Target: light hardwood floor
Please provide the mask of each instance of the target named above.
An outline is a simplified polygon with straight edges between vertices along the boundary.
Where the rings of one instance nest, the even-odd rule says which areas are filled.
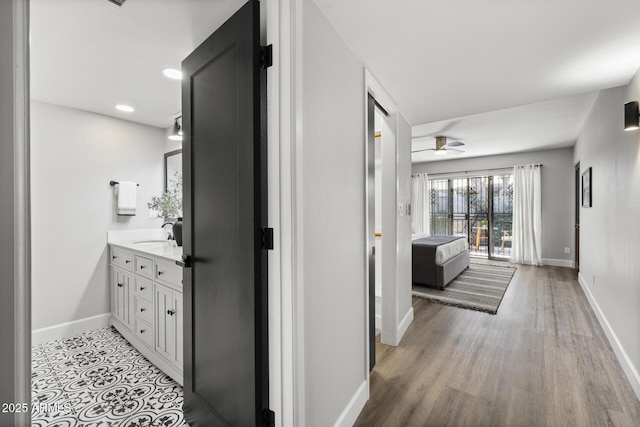
[[[398,347],[391,347],[377,343],[377,364],[371,374],[371,396],[355,425],[360,426],[596,426],[640,426],[640,405],[576,279],[576,271],[566,268],[513,265],[518,268],[496,315],[492,315],[413,299],[415,319]]]

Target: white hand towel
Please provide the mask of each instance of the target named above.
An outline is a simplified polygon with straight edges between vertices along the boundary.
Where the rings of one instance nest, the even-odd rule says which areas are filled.
[[[120,181],[118,191],[117,214],[123,216],[136,216],[137,194],[137,184],[134,182],[128,182]]]

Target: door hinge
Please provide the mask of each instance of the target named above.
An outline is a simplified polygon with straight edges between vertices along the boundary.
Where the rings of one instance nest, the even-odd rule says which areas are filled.
[[[275,412],[269,409],[265,409],[264,412],[264,425],[267,427],[275,427]]]
[[[264,227],[263,229],[262,227],[262,248],[260,249],[273,250],[274,248],[274,243],[273,232],[274,232],[273,228]]]
[[[261,68],[265,69],[273,65],[273,59],[272,46],[271,44],[266,46],[262,46],[261,51]]]

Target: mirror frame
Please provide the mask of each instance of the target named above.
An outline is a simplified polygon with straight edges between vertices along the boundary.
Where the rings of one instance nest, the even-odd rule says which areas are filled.
[[[165,153],[164,156],[164,191],[166,192],[168,188],[168,165],[169,157],[175,156],[179,154],[181,155],[183,150],[182,149],[178,149],[173,151]]]

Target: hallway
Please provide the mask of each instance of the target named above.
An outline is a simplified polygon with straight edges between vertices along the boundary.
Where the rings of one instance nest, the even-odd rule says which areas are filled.
[[[355,425],[360,426],[597,426],[635,426],[640,418],[640,404],[624,374],[576,278],[575,270],[557,267],[536,267],[516,265],[518,269],[495,316],[413,298],[415,319],[398,347],[394,348],[377,343],[377,364],[371,375],[371,396]]]

